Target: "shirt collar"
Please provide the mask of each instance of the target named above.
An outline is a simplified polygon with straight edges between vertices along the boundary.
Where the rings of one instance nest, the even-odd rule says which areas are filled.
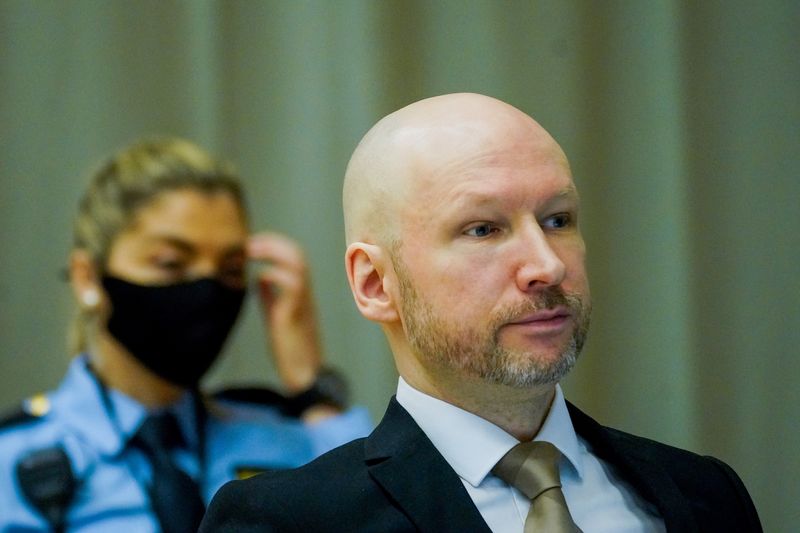
[[[117,390],[107,388],[104,394],[102,385],[89,368],[89,356],[82,354],[73,360],[63,381],[53,394],[53,409],[58,411],[59,418],[102,454],[112,456],[122,452],[148,414],[147,409],[137,401]],[[170,408],[175,414],[190,447],[197,446],[197,434],[195,401],[191,392],[183,395],[175,405]]]
[[[478,487],[496,464],[519,441],[501,428],[474,414],[414,389],[400,376],[397,391],[397,400],[408,412],[458,475],[474,487]],[[582,477],[583,469],[577,436],[571,422],[561,388],[557,384],[555,397],[542,427],[534,440],[551,442],[560,450],[568,467],[574,469],[578,476]]]

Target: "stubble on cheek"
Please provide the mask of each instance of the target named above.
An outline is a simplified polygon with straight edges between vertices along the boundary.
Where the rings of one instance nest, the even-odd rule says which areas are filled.
[[[552,287],[536,296],[495,311],[483,321],[472,325],[466,320],[450,321],[445,318],[450,312],[438,313],[421,296],[412,282],[405,264],[396,256],[392,256],[401,296],[401,314],[409,343],[419,359],[428,365],[455,370],[493,382],[518,387],[557,382],[573,367],[585,340],[590,316],[590,305],[577,295],[564,293],[560,287]],[[558,306],[568,307],[573,318],[573,332],[561,348],[555,347],[559,352],[556,358],[529,350],[507,348],[503,346],[499,337],[505,325],[527,314]],[[457,315],[463,315],[463,310],[456,307],[451,310]]]

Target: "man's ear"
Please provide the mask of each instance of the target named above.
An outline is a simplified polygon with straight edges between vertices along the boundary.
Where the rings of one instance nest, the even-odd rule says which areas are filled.
[[[73,293],[82,310],[89,312],[96,310],[100,304],[102,295],[98,272],[94,261],[88,251],[81,249],[75,249],[70,253],[69,266],[69,278]]]
[[[348,279],[355,302],[361,313],[364,317],[375,322],[386,323],[396,321],[399,317],[394,298],[389,289],[390,282],[387,278],[387,265],[390,261],[382,248],[376,245],[359,242],[355,242],[348,246],[345,257],[345,265]]]

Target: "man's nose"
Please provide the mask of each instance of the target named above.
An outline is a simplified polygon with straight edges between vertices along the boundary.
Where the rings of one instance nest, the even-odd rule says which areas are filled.
[[[546,234],[539,225],[535,224],[525,228],[519,235],[519,262],[516,272],[516,281],[520,291],[527,292],[550,286],[559,285],[564,279],[566,272],[566,268],[564,263],[554,250]]]

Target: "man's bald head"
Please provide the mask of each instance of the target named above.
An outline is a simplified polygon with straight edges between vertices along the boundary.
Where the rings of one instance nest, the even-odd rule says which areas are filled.
[[[399,210],[414,190],[425,185],[424,178],[435,177],[437,169],[444,170],[450,162],[478,156],[488,148],[512,151],[533,143],[553,151],[566,161],[558,146],[546,131],[530,117],[512,106],[494,98],[472,93],[459,93],[433,97],[413,103],[383,118],[363,138],[352,155],[346,171],[343,192],[343,203],[347,244],[357,241],[388,245],[397,239]]]
[[[348,245],[344,262],[355,301],[364,318],[382,324],[400,373],[411,386],[455,404],[499,391],[550,388],[570,369],[580,351],[589,321],[590,295],[585,270],[585,246],[578,225],[579,201],[567,160],[557,143],[537,122],[509,104],[478,94],[453,94],[422,100],[385,117],[368,132],[353,154],[346,173],[343,198]]]

